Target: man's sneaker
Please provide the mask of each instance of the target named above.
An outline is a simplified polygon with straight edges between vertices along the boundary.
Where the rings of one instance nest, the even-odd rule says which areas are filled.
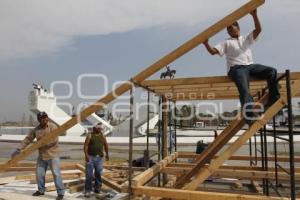
[[[89,191],[88,191],[84,193],[84,197],[90,198],[89,197],[91,196],[91,192]]]
[[[56,200],[63,200],[64,195],[58,195],[56,198]]]
[[[45,194],[39,191],[36,191],[36,192],[31,195],[34,196],[40,196]]]

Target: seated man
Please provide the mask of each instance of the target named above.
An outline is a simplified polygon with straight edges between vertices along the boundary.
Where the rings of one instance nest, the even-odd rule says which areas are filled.
[[[250,76],[260,79],[266,79],[268,84],[269,94],[269,98],[266,107],[270,106],[278,100],[280,96],[278,89],[277,76],[277,72],[274,68],[266,66],[259,64],[254,64],[250,47],[256,40],[261,31],[261,27],[260,22],[257,15],[257,11],[256,9],[250,13],[254,19],[255,28],[252,32],[245,36],[240,36],[240,28],[238,22],[235,22],[231,25],[227,27],[227,31],[230,37],[230,38],[219,44],[214,47],[211,47],[208,42],[208,40],[204,42],[205,47],[210,54],[215,55],[217,54],[221,56],[226,55],[227,64],[228,70],[228,75],[235,83],[238,89],[240,96],[240,100],[242,108],[246,110],[245,117],[247,123],[251,124],[254,116],[252,111],[253,105],[253,98],[250,93],[249,86],[249,80]]]

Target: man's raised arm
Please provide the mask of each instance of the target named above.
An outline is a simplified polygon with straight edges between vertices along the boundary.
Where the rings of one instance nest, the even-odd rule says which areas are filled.
[[[211,55],[219,54],[219,51],[215,48],[211,47],[209,43],[208,44],[208,40],[204,41],[203,43],[207,50]]]
[[[255,40],[257,38],[261,31],[262,30],[261,25],[259,19],[257,15],[257,9],[256,9],[251,12],[249,13],[252,15],[254,22],[255,29],[253,31],[253,39]]]

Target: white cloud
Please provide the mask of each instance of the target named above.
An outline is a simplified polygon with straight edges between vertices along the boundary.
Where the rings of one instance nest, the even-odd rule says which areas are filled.
[[[71,44],[76,36],[101,35],[119,32],[123,32],[156,26],[176,25],[181,26],[189,26],[212,17],[222,16],[247,1],[240,1],[238,5],[235,0],[226,0],[226,2],[218,0],[213,0],[209,1],[205,0],[140,0],[20,0],[1,0],[0,3],[0,59],[3,60],[32,56],[59,51],[61,48]]]

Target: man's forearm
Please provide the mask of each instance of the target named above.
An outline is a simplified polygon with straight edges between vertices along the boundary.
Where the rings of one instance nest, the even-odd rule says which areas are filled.
[[[256,13],[254,16],[253,14],[254,25],[256,30],[260,32],[261,30],[261,26],[260,21]]]
[[[84,147],[84,152],[85,156],[88,156],[88,148],[86,147]]]
[[[251,12],[251,14],[253,18],[255,28],[253,32],[253,38],[256,39],[260,33],[262,28],[261,27],[260,21],[257,15],[257,11],[255,10]]]
[[[206,42],[205,44],[204,42],[204,45],[209,53],[212,55],[214,55],[218,52],[216,50],[209,45],[210,44]]]

